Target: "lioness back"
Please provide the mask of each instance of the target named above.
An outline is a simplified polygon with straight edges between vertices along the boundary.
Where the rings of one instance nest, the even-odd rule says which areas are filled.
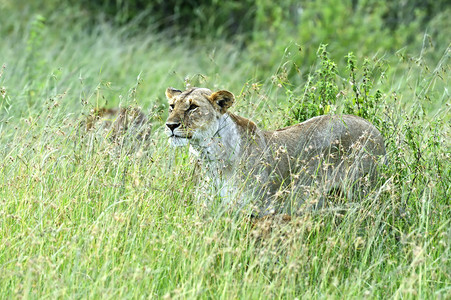
[[[331,116],[320,116],[292,126],[272,131],[261,130],[254,122],[229,112],[228,109],[235,101],[233,94],[227,91],[213,92],[207,89],[195,88],[184,91],[169,88],[166,93],[170,106],[170,110],[166,125],[166,132],[172,145],[177,146],[189,145],[192,153],[199,157],[210,176],[215,178],[224,196],[252,199],[259,199],[257,206],[261,215],[277,212],[295,212],[311,200],[318,205],[322,205],[326,195],[332,191],[339,190],[351,198],[357,195],[365,195],[375,184],[377,164],[385,154],[384,141],[379,131],[369,122],[359,117],[351,115]],[[239,184],[246,186],[244,195],[238,196]],[[296,201],[292,201],[294,194]]]
[[[369,122],[359,117],[351,115],[342,115],[340,116],[321,116],[313,118],[299,124],[273,131],[265,132],[265,137],[267,141],[267,147],[272,153],[268,156],[273,158],[267,172],[272,174],[269,188],[271,193],[275,193],[281,185],[288,186],[298,192],[303,188],[309,187],[315,183],[315,190],[322,189],[321,193],[326,194],[332,190],[339,190],[347,193],[350,198],[357,192],[364,195],[374,184],[376,179],[376,167],[380,158],[385,155],[384,141],[379,131]]]

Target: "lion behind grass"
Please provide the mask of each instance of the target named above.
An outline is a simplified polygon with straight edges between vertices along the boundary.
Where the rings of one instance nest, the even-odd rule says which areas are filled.
[[[93,109],[86,119],[84,123],[86,131],[95,131],[97,130],[104,131],[105,136],[109,137],[113,141],[122,143],[125,137],[133,137],[135,144],[146,140],[150,137],[151,129],[151,125],[147,116],[138,107],[127,107],[125,108],[105,108]]]

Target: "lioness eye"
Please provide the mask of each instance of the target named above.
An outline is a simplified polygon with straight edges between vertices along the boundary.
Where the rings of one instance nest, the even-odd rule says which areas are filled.
[[[197,108],[198,106],[194,104],[191,104],[189,108],[188,107],[188,111],[191,111]]]
[[[174,108],[174,104],[170,104],[169,107],[170,110],[173,110]]]

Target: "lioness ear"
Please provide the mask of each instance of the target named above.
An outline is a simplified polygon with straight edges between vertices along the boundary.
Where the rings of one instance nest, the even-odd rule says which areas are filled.
[[[168,88],[167,88],[166,92],[166,96],[168,100],[170,100],[174,97],[179,95],[183,92],[181,91],[171,87],[170,87]]]
[[[227,110],[233,104],[235,100],[234,95],[230,92],[225,90],[221,90],[221,91],[214,92],[210,97],[209,99],[213,104],[217,106],[222,114],[224,114]]]

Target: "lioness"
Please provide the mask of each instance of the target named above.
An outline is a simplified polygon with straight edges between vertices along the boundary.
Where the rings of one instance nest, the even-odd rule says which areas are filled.
[[[87,118],[85,124],[87,132],[88,131],[96,129],[101,129],[106,131],[112,140],[121,142],[125,136],[127,134],[135,138],[140,142],[149,138],[151,129],[150,123],[147,117],[139,108],[133,107],[128,107],[126,108],[107,108],[93,109]]]
[[[183,91],[168,87],[166,94],[169,104],[169,115],[164,129],[172,146],[184,146],[189,144],[190,152],[198,156],[201,163],[221,189],[223,195],[236,195],[240,187],[244,187],[244,198],[256,199],[259,216],[277,213],[296,213],[307,199],[315,199],[314,207],[322,206],[325,198],[330,192],[339,192],[351,198],[357,194],[364,195],[374,184],[378,159],[385,155],[384,141],[379,131],[367,121],[359,117],[351,115],[331,116],[327,115],[316,117],[295,125],[273,131],[266,131],[259,129],[256,123],[227,111],[236,99],[231,92],[223,90],[215,92],[205,88],[193,88]]]

